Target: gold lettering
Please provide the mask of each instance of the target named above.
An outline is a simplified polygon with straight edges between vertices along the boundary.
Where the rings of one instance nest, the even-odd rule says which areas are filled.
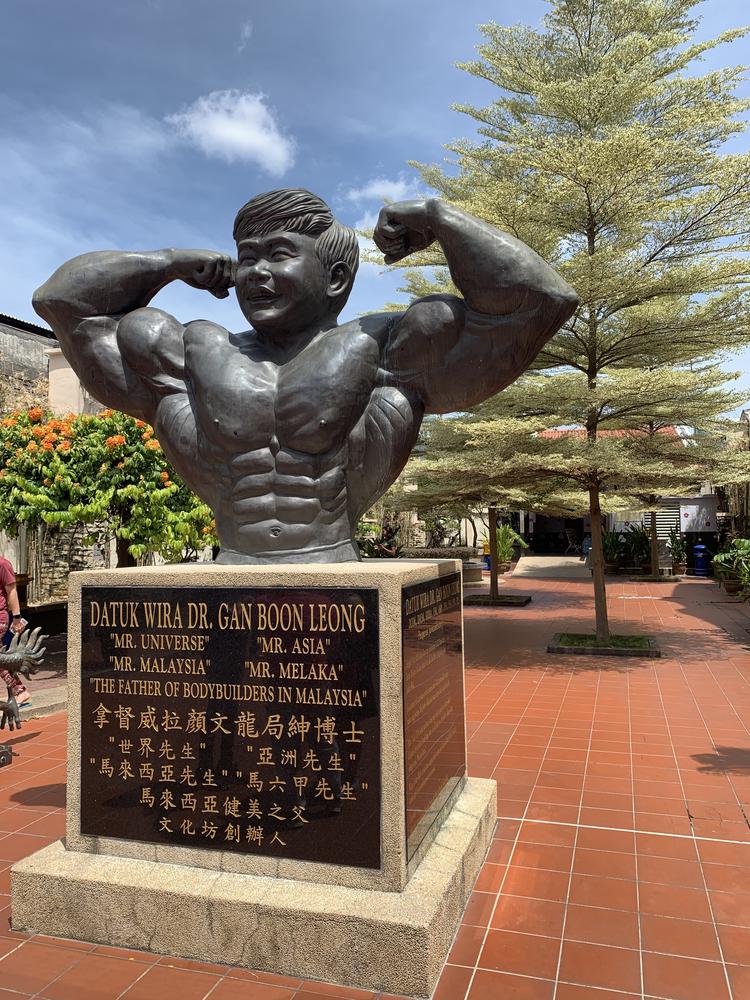
[[[329,604],[320,603],[309,605],[310,625],[310,632],[363,632],[366,624],[365,610],[363,604],[350,605],[333,603]]]
[[[168,602],[143,602],[143,608],[146,625],[151,628],[166,629],[183,629],[182,615],[179,604],[172,605]]]
[[[114,601],[101,602],[92,600],[90,604],[90,626],[129,628],[140,628],[140,623],[138,617],[138,602]]]
[[[254,677],[271,679],[273,676],[270,671],[270,665],[268,661],[256,661],[248,660],[244,662],[250,677]]]
[[[223,602],[219,604],[217,615],[219,627],[223,630],[252,630],[252,604],[228,604]]]
[[[210,628],[207,613],[207,604],[204,602],[188,602],[187,606],[188,616],[187,629],[199,629],[206,630]]]
[[[276,603],[266,604],[260,603],[256,605],[257,617],[257,626],[259,630],[278,631],[286,632],[292,630],[299,630],[303,629],[302,607],[298,604],[284,603],[280,605]]]
[[[258,650],[262,653],[281,653],[285,652],[280,636],[258,636]]]

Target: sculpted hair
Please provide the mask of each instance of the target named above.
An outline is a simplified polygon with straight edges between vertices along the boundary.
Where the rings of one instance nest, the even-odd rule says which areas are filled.
[[[352,279],[345,293],[340,296],[339,303],[342,308],[348,297],[359,262],[359,249],[355,231],[336,221],[328,205],[319,197],[304,189],[280,189],[258,195],[248,201],[237,213],[233,231],[234,239],[238,244],[246,238],[265,236],[278,231],[289,231],[317,237],[315,250],[324,266],[329,268],[340,260],[350,267]]]

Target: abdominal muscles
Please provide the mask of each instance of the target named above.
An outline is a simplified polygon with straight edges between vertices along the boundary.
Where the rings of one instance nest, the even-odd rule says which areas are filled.
[[[245,553],[278,552],[330,545],[347,540],[350,536],[347,509],[345,466],[346,446],[319,456],[279,448],[274,438],[269,447],[234,456],[223,466],[219,491],[221,498],[216,511],[217,527],[222,547]]]

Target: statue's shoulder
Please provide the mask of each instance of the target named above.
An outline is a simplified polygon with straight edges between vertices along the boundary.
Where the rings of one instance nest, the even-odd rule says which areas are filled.
[[[404,313],[389,312],[365,314],[343,325],[338,329],[343,330],[348,337],[357,336],[374,340],[381,346],[385,345],[394,326],[402,317]]]
[[[229,343],[233,335],[224,327],[219,324],[209,320],[199,319],[188,322],[185,326],[185,340],[186,344],[216,343],[217,340]]]

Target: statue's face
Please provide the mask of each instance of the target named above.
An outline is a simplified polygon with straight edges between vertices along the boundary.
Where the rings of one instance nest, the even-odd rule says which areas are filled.
[[[315,237],[291,232],[279,232],[265,236],[248,238],[238,243],[238,266],[236,276],[236,292],[241,311],[255,329],[293,333],[301,330],[325,317],[330,309],[331,301],[328,293],[330,277],[315,251]]]

